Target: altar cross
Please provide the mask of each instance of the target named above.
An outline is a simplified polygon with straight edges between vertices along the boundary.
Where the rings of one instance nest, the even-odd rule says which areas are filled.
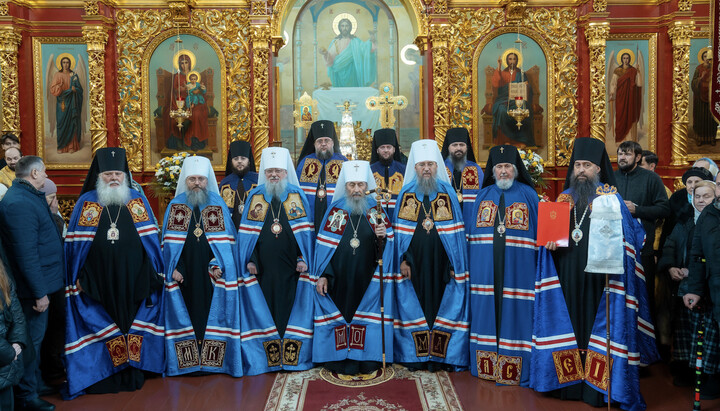
[[[393,96],[394,87],[391,83],[385,82],[387,83],[382,83],[379,89],[380,95],[378,96],[369,97],[366,101],[366,108],[373,111],[380,110],[380,123],[382,128],[394,128],[395,122],[394,110],[402,110],[407,107],[408,101],[406,97],[401,95],[397,96]]]

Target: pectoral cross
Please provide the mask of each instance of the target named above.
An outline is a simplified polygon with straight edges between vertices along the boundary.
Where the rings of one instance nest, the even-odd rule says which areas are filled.
[[[394,86],[390,83],[382,83],[379,90],[380,94],[379,96],[369,97],[366,101],[366,108],[372,111],[380,110],[381,114],[380,119],[381,127],[386,128],[393,128],[395,123],[394,110],[402,110],[407,107],[408,101],[405,96],[393,96]]]
[[[501,154],[504,153],[504,147],[501,147],[500,150]]]
[[[115,151],[113,150],[111,152],[113,158],[115,155]]]

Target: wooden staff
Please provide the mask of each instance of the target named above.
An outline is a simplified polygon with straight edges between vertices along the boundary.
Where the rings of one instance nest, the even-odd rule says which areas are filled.
[[[377,247],[379,276],[380,286],[380,307],[382,348],[382,364],[383,372],[385,372],[386,362],[385,337],[384,293],[383,255],[387,234],[382,238],[378,238],[376,243]],[[383,217],[385,212],[382,206],[383,196],[384,190],[378,187],[375,191],[377,203],[376,208],[377,212],[376,217],[376,225],[385,224]]]

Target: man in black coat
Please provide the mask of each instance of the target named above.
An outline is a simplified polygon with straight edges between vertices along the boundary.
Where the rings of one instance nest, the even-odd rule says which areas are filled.
[[[655,276],[655,256],[653,248],[657,220],[667,217],[670,213],[667,195],[661,179],[657,174],[638,166],[642,157],[642,148],[637,142],[627,141],[619,145],[617,151],[618,168],[615,172],[616,187],[633,217],[640,219],[646,234],[645,242],[641,254],[648,293],[651,313],[654,313]]]
[[[17,288],[17,293],[25,316],[29,334],[35,351],[39,353],[47,325],[48,317],[49,295],[64,287],[65,267],[61,235],[54,222],[43,192],[40,191],[47,177],[42,159],[35,156],[27,156],[20,159],[16,166],[16,178],[0,204],[0,234],[5,245],[11,269]],[[38,397],[38,390],[43,384],[40,373],[38,356],[35,360],[26,364],[25,371],[16,391],[17,408],[24,410],[53,410],[55,406]]]

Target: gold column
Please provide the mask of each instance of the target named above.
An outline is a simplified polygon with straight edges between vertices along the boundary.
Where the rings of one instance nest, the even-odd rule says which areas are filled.
[[[606,122],[606,82],[605,63],[606,41],[610,32],[609,23],[605,22],[592,23],[585,29],[585,34],[589,44],[590,80],[590,97],[591,111],[590,136],[605,142]]]
[[[88,57],[89,85],[89,89],[88,93],[90,108],[90,127],[93,157],[97,150],[107,146],[106,108],[105,89],[105,49],[108,39],[108,34],[106,28],[100,25],[88,25],[83,28],[83,38],[87,44]]]
[[[689,52],[692,35],[695,27],[692,21],[677,21],[668,31],[673,50],[672,123],[672,142],[671,165],[676,166],[686,165],[687,161],[688,119],[689,95]]]
[[[252,64],[253,82],[253,119],[252,126],[254,158],[260,160],[262,149],[269,147],[269,57],[271,41],[271,33],[270,26],[266,24],[253,25],[252,38],[252,56],[253,60]]]
[[[2,79],[2,99],[3,133],[11,132],[20,137],[19,99],[18,82],[18,63],[17,61],[18,49],[22,39],[21,34],[11,25],[0,26],[0,71]]]
[[[433,109],[434,121],[434,132],[435,140],[439,146],[442,146],[447,131],[450,125],[450,110],[449,103],[450,99],[449,66],[448,30],[446,24],[438,24],[434,23],[429,28],[429,34],[432,50]]]

